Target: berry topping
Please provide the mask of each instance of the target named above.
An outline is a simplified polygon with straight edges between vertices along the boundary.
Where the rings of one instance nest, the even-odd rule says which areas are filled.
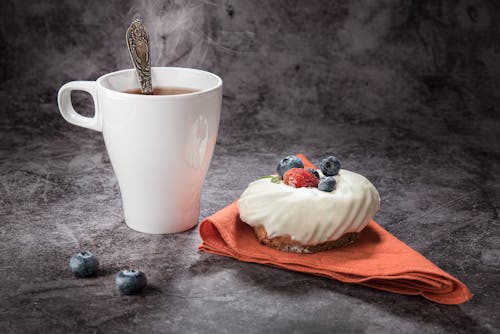
[[[277,165],[277,172],[280,177],[283,177],[285,173],[289,170],[293,168],[304,168],[303,162],[297,157],[293,155],[289,155],[280,161]]]
[[[288,185],[296,188],[307,187],[318,187],[319,179],[310,171],[306,169],[300,168],[292,168],[285,173],[284,178],[284,183]]]
[[[69,265],[70,269],[75,276],[83,278],[94,276],[97,272],[99,265],[98,261],[94,254],[85,251],[76,253],[71,257]]]
[[[321,179],[318,186],[318,189],[322,191],[329,192],[333,191],[336,187],[336,181],[334,177],[332,176],[328,176],[326,177]]]
[[[146,275],[142,271],[136,270],[130,269],[132,270],[123,270],[118,273],[115,280],[115,284],[118,290],[123,294],[127,295],[134,294],[139,292],[146,286],[147,282]]]
[[[312,168],[307,168],[307,170],[314,174],[318,179],[320,179],[320,175],[319,175],[318,171]]]
[[[337,175],[341,167],[340,162],[335,156],[329,156],[321,161],[320,166],[321,172],[326,176],[332,176]]]

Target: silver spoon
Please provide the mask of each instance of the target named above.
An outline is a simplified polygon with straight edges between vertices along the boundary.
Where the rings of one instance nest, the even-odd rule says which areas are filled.
[[[139,19],[135,19],[128,28],[126,34],[127,46],[140,83],[142,94],[153,94],[151,75],[151,64],[150,51],[149,34],[145,27]]]

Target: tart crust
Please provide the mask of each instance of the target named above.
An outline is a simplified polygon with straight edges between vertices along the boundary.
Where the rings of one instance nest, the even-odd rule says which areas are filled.
[[[263,244],[269,247],[282,251],[300,253],[314,253],[331,249],[348,245],[359,239],[359,233],[347,233],[341,236],[339,239],[314,245],[304,245],[298,241],[293,239],[289,236],[280,236],[272,238],[269,238],[265,229],[263,226],[251,226],[253,229],[259,241]]]

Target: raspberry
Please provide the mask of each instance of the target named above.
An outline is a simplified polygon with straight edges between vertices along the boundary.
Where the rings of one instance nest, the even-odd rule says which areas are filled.
[[[302,168],[293,168],[289,170],[284,174],[284,183],[288,185],[296,188],[305,187],[317,187],[319,182],[318,178],[310,171]]]

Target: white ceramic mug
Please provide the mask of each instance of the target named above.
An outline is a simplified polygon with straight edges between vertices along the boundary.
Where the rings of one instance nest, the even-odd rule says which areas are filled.
[[[126,225],[138,231],[155,234],[180,232],[191,228],[198,223],[201,190],[216,142],[220,118],[222,94],[222,78],[208,72],[194,69],[169,67],[152,68],[152,82],[155,87],[179,87],[199,90],[193,93],[174,95],[150,95],[123,93],[140,87],[133,69],[119,71],[107,74],[94,81],[76,81],[70,82],[61,87],[58,94],[58,103],[61,114],[70,123],[102,132],[107,150],[120,187]],[[84,117],[75,111],[71,102],[71,93],[74,89],[88,92],[94,100],[95,113],[93,117]]]

